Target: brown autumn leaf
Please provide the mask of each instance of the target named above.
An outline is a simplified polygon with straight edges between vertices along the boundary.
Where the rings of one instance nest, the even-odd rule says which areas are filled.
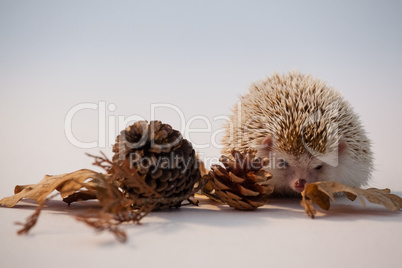
[[[14,190],[14,195],[4,198],[0,200],[0,204],[8,207],[12,207],[16,205],[21,199],[26,198],[34,200],[40,203],[51,193],[55,190],[59,191],[63,198],[68,196],[72,194],[78,190],[83,187],[83,184],[86,180],[91,179],[104,178],[105,174],[100,173],[87,169],[82,169],[77,171],[70,173],[58,175],[45,175],[43,179],[39,183],[31,185],[17,185]]]
[[[163,197],[152,188],[143,180],[139,177],[138,173],[128,169],[128,165],[119,165],[108,160],[103,153],[102,157],[92,156],[96,159],[94,165],[104,168],[107,173],[105,174],[86,169],[79,170],[71,173],[51,176],[47,175],[37,184],[27,185],[17,185],[14,191],[14,195],[0,200],[0,204],[9,207],[14,207],[22,198],[28,198],[37,201],[39,205],[33,214],[27,218],[26,223],[16,223],[23,226],[17,234],[27,234],[36,224],[40,214],[46,202],[59,194],[63,197],[63,201],[69,204],[74,202],[92,199],[97,199],[101,207],[99,211],[97,211],[76,216],[76,219],[85,223],[99,232],[104,231],[108,231],[115,235],[116,239],[120,242],[124,242],[128,239],[125,231],[120,229],[119,225],[124,222],[129,222],[139,224],[141,220],[157,207],[158,204],[167,202],[168,203],[182,201],[182,197]],[[125,184],[139,189],[144,193],[144,197],[133,199],[124,192],[120,187],[119,178],[125,177]],[[194,193],[202,188],[204,184],[200,184],[191,192],[186,197],[190,204],[197,205],[197,202],[190,199]],[[59,190],[58,194],[50,195],[54,190]]]
[[[321,207],[323,209],[328,210],[330,207],[330,201],[329,196],[324,193],[317,188],[319,187],[315,184],[308,184],[310,185],[306,185],[305,189],[302,193],[303,200],[302,198],[301,204],[305,209],[306,214],[313,219],[316,213],[317,213],[313,205],[313,203],[315,203]],[[307,196],[309,199],[304,198]]]
[[[382,205],[390,211],[396,211],[402,209],[402,198],[397,195],[390,193],[390,189],[376,189],[378,188],[361,189],[356,187],[350,186],[335,182],[327,181],[320,181],[305,186],[305,189],[302,193],[302,199],[301,204],[305,209],[307,215],[314,218],[316,212],[313,206],[313,202],[327,211],[330,207],[330,199],[335,202],[334,194],[342,192],[347,196],[349,200],[353,201],[358,197],[365,207],[365,197],[369,202]]]
[[[313,205],[313,203],[311,199],[305,199],[303,195],[303,198],[300,204],[304,207],[306,213],[309,217],[314,218],[317,212],[316,211]]]

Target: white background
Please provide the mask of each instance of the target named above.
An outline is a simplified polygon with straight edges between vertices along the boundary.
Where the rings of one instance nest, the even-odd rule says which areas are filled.
[[[274,72],[301,71],[323,79],[342,92],[358,113],[372,141],[376,167],[371,186],[402,192],[399,168],[402,148],[401,108],[402,42],[402,1],[14,1],[2,0],[0,4],[0,134],[1,162],[0,197],[12,194],[14,185],[36,183],[46,174],[58,174],[91,167],[92,160],[84,153],[99,154],[100,150],[111,156],[111,146],[114,137],[124,126],[117,125],[118,118],[140,117],[150,120],[152,105],[163,103],[177,107],[186,119],[181,121],[177,111],[167,107],[155,109],[155,117],[177,128],[206,128],[206,122],[199,120],[191,121],[194,116],[204,116],[211,121],[211,131],[186,135],[195,145],[208,145],[196,150],[206,158],[219,157],[219,150],[211,142],[211,135],[220,128],[223,121],[214,120],[215,116],[227,115],[240,94],[244,94],[250,84]],[[402,216],[376,207],[361,211],[359,203],[340,202],[328,216],[312,221],[299,209],[297,200],[280,200],[254,212],[242,213],[226,208],[216,208],[207,202],[200,208],[185,207],[179,210],[154,213],[144,220],[144,226],[126,226],[130,239],[127,245],[118,245],[108,233],[96,237],[91,230],[66,215],[65,205],[52,202],[31,234],[23,238],[15,235],[14,221],[21,221],[33,211],[31,207],[21,206],[17,209],[0,208],[1,231],[0,262],[4,267],[49,266],[70,267],[81,261],[90,266],[130,265],[147,267],[176,266],[291,266],[364,266],[395,265],[399,258]],[[99,109],[78,111],[69,125],[78,141],[99,143],[93,148],[78,148],[65,136],[65,118],[71,108],[81,103],[102,103],[117,108],[105,111],[105,130],[99,127]],[[99,134],[105,138],[106,144],[102,146]]]

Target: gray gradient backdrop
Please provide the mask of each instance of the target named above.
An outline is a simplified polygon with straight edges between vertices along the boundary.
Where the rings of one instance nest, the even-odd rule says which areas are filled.
[[[402,190],[400,171],[402,146],[400,139],[402,135],[401,121],[402,33],[402,1],[17,1],[0,0],[0,94],[1,106],[0,159],[2,175],[0,181],[0,196],[11,194],[14,185],[37,182],[45,173],[57,174],[84,168],[91,168],[91,161],[84,152],[97,153],[101,150],[111,156],[111,147],[85,149],[75,147],[65,136],[64,120],[70,108],[80,103],[98,103],[102,101],[117,106],[114,111],[106,110],[106,138],[111,141],[119,130],[111,123],[119,116],[137,115],[149,119],[151,103],[169,103],[180,108],[188,122],[194,115],[203,115],[212,120],[215,116],[228,114],[238,95],[246,92],[251,82],[261,79],[275,71],[284,72],[295,69],[319,77],[341,91],[359,113],[372,141],[376,159],[373,186]],[[98,141],[98,113],[94,110],[84,110],[75,115],[72,122],[73,133],[81,141]],[[168,108],[158,108],[155,112],[156,117],[180,129],[180,122],[177,112]],[[198,144],[210,142],[211,133],[190,134],[190,139]],[[205,156],[219,156],[219,149],[212,147],[198,150]],[[223,121],[212,121],[212,132],[218,129]],[[192,126],[204,128],[206,124],[197,119]]]

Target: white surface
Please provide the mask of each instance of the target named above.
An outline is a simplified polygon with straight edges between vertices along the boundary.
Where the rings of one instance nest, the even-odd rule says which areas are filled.
[[[333,203],[330,210],[326,215],[321,211],[316,219],[311,219],[306,216],[297,199],[289,200],[274,199],[268,205],[251,212],[236,211],[225,206],[218,206],[201,197],[201,207],[188,206],[161,212],[155,212],[144,218],[142,226],[126,225],[121,227],[128,232],[129,241],[125,244],[119,244],[110,233],[95,234],[93,230],[69,216],[65,212],[84,213],[88,205],[74,204],[69,207],[61,201],[52,201],[40,217],[37,225],[28,236],[16,236],[15,231],[20,227],[11,224],[16,221],[21,221],[33,211],[30,204],[19,206],[15,209],[1,209],[1,264],[8,264],[2,267],[91,267],[130,266],[153,267],[320,267],[379,267],[384,266],[397,268],[400,264],[400,247],[402,215],[400,212],[388,212],[383,207],[371,205],[364,209],[359,202],[351,202],[342,198]]]
[[[205,157],[219,157],[219,150],[210,139],[224,121],[212,120],[217,116],[227,115],[238,95],[246,92],[249,84],[275,71],[284,72],[294,69],[319,77],[341,91],[354,107],[373,142],[376,170],[370,185],[380,188],[388,187],[402,194],[402,182],[400,174],[402,126],[401,86],[402,66],[402,1],[104,1],[2,0],[0,4],[0,168],[0,197],[11,195],[15,184],[29,184],[37,182],[46,174],[58,174],[91,167],[92,160],[85,153],[99,154],[100,149],[110,157],[114,137],[124,126],[116,127],[119,116],[125,119],[134,115],[150,120],[152,105],[158,103],[172,104],[186,116],[183,123],[176,110],[165,108],[156,109],[155,117],[177,128],[187,124],[196,115],[206,116],[211,122],[211,131],[186,135],[196,145],[207,144],[206,148],[196,149]],[[390,213],[381,208],[360,211],[360,204],[337,204],[328,216],[314,220],[307,218],[297,204],[290,202],[277,202],[266,208],[246,213],[225,209],[218,211],[207,204],[199,208],[185,207],[177,211],[154,213],[144,219],[143,226],[126,226],[130,239],[127,245],[120,245],[108,234],[94,235],[92,230],[63,213],[56,212],[60,207],[56,202],[43,214],[31,235],[24,237],[16,236],[14,222],[23,220],[33,211],[23,206],[18,209],[0,208],[1,236],[0,267],[69,267],[84,263],[91,267],[132,266],[136,267],[161,266],[193,267],[226,266],[240,267],[267,266],[330,266],[363,267],[396,266],[400,263],[401,213]],[[71,124],[74,135],[83,142],[99,142],[99,133],[106,137],[106,144],[87,149],[74,146],[65,134],[65,118],[71,108],[83,103],[98,104],[102,101],[117,108],[105,111],[106,120],[100,120],[99,109],[81,111],[75,115]],[[193,122],[192,128],[206,128],[205,122]],[[99,121],[105,123],[106,131],[99,127]]]

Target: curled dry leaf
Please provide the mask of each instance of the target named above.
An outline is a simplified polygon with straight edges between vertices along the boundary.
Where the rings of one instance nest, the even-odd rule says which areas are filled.
[[[125,242],[127,239],[126,233],[117,226],[124,222],[129,222],[139,224],[142,219],[161,204],[181,203],[185,197],[190,203],[196,205],[196,202],[189,199],[197,191],[204,185],[201,184],[191,192],[184,196],[166,197],[162,196],[147,184],[138,173],[136,169],[128,169],[129,164],[122,165],[109,161],[104,154],[103,157],[91,156],[95,158],[95,165],[103,168],[109,173],[105,174],[86,169],[79,170],[71,173],[51,176],[47,174],[39,183],[32,185],[19,185],[15,187],[15,195],[1,199],[0,204],[9,207],[15,206],[21,199],[26,198],[34,200],[38,202],[39,206],[31,216],[27,218],[26,223],[17,223],[23,226],[18,232],[18,234],[27,234],[36,223],[42,209],[47,201],[56,195],[49,196],[54,190],[58,190],[64,201],[69,204],[74,202],[92,199],[97,199],[101,206],[100,210],[95,213],[87,213],[76,217],[77,220],[85,223],[97,231],[108,231],[115,235],[116,239],[120,242]],[[124,183],[141,191],[145,195],[140,198],[138,197],[134,199],[120,188],[121,184],[118,178],[125,178]]]
[[[43,179],[39,183],[32,185],[17,185],[14,190],[14,195],[4,198],[0,200],[0,204],[8,207],[12,207],[16,205],[21,199],[26,198],[34,200],[41,204],[45,199],[46,197],[55,190],[59,191],[63,198],[68,196],[72,194],[83,187],[83,183],[87,180],[92,178],[93,179],[101,178],[103,180],[105,174],[100,173],[87,169],[82,169],[77,171],[65,174],[57,175],[45,175]]]
[[[330,208],[330,199],[335,202],[334,194],[337,193],[344,192],[349,200],[353,201],[358,197],[365,207],[365,201],[363,197],[365,197],[369,202],[381,205],[391,211],[396,211],[402,209],[402,198],[397,195],[390,193],[390,189],[375,189],[377,188],[361,189],[356,187],[350,186],[335,182],[327,181],[322,181],[306,185],[305,189],[302,193],[302,199],[301,204],[305,209],[308,216],[314,218],[316,212],[314,208],[313,203],[317,204],[321,208],[327,210]]]

